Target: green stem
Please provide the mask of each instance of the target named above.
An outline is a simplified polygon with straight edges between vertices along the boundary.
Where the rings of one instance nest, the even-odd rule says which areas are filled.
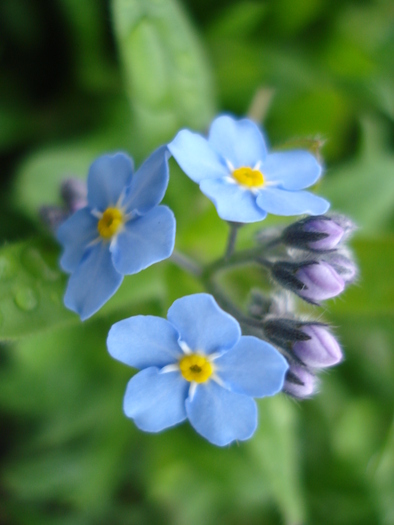
[[[193,260],[182,253],[176,250],[175,249],[170,257],[170,260],[179,267],[186,271],[188,273],[196,277],[201,277],[203,274],[203,268],[197,263]]]
[[[242,225],[242,223],[232,222],[228,222],[230,228],[230,232],[229,234],[228,241],[225,254],[223,259],[227,260],[233,255],[235,247],[238,230]]]
[[[227,249],[225,255],[208,265],[204,266],[200,266],[196,262],[185,255],[175,250],[170,259],[181,268],[190,274],[200,279],[207,291],[213,295],[220,306],[231,315],[237,319],[241,326],[244,333],[261,336],[262,332],[262,327],[260,321],[243,313],[224,292],[216,281],[215,277],[219,271],[229,269],[236,266],[253,263],[261,265],[269,268],[272,264],[262,256],[262,251],[261,247],[241,251],[234,253],[237,231],[240,225],[236,223],[230,223],[231,229]]]
[[[260,246],[259,248],[255,248],[237,252],[226,258],[226,257],[219,258],[203,268],[202,277],[204,282],[208,281],[215,274],[219,271],[233,267],[253,263],[257,263],[268,268],[272,265],[269,261],[262,257]]]

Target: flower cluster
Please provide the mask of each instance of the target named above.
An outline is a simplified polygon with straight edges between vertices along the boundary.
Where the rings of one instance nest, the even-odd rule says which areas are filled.
[[[341,294],[349,283],[353,282],[357,274],[357,268],[345,243],[355,228],[354,224],[346,217],[340,215],[308,217],[294,223],[283,230],[271,244],[278,245],[282,244],[287,248],[286,257],[274,257],[274,261],[263,261],[269,268],[272,278],[284,289],[294,293],[311,304],[318,305],[323,301]],[[316,371],[338,364],[343,358],[341,348],[326,323],[312,321],[304,322],[295,317],[291,308],[285,307],[281,312],[272,314],[269,310],[260,316],[262,329],[266,338],[280,348],[287,357],[290,366],[286,379],[284,390],[293,397],[304,398],[314,393],[317,384]]]
[[[316,182],[322,174],[322,166],[311,152],[298,150],[269,153],[262,131],[250,120],[221,116],[213,121],[207,139],[186,129],[180,131],[171,143],[156,150],[134,174],[132,159],[122,153],[101,156],[90,167],[86,189],[74,180],[62,186],[62,196],[66,206],[61,214],[42,212],[56,230],[57,237],[63,248],[60,266],[70,274],[64,302],[84,320],[94,314],[117,290],[125,275],[136,273],[172,255],[175,239],[175,220],[171,209],[160,204],[168,184],[168,158],[171,153],[183,170],[215,204],[219,216],[230,223],[230,236],[225,256],[204,267],[178,253],[171,259],[200,279],[207,292],[179,298],[169,309],[167,320],[159,317],[138,315],[115,323],[109,332],[107,343],[111,357],[139,370],[128,383],[124,400],[124,413],[146,432],[157,432],[188,420],[197,432],[212,443],[221,446],[251,438],[257,426],[257,409],[254,399],[274,395],[281,391],[300,399],[310,396],[316,389],[316,371],[336,364],[342,360],[342,350],[326,323],[297,319],[289,292],[315,305],[339,294],[355,279],[357,270],[345,242],[355,227],[350,220],[340,215],[323,215],[329,207],[328,201],[305,190]],[[279,293],[254,292],[247,315],[234,304],[216,279],[217,272],[230,270],[233,265],[256,263],[268,272],[274,283],[286,291]],[[268,213],[286,216],[304,214],[309,215],[284,228],[260,234],[255,249],[234,252],[236,235],[239,225],[264,220]]]
[[[353,282],[356,276],[357,269],[344,242],[354,229],[354,225],[344,216],[320,216],[318,217],[309,217],[293,224],[285,229],[278,241],[294,249],[288,251],[287,260],[279,259],[272,264],[271,271],[272,277],[279,284],[295,293],[308,302],[318,304],[322,301],[336,296],[343,292],[347,284]]]

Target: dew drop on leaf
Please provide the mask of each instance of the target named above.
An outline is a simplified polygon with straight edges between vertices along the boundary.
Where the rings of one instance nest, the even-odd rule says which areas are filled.
[[[38,304],[38,299],[36,293],[30,288],[24,288],[18,290],[15,295],[14,299],[15,303],[21,310],[28,311],[34,310]]]
[[[41,254],[35,247],[29,247],[25,250],[24,250],[21,256],[21,261],[26,270],[34,276],[38,278],[41,278],[46,281],[54,281],[58,279],[60,275],[57,271],[51,269],[47,264],[43,258]]]
[[[16,272],[16,270],[15,263],[9,258],[1,255],[0,260],[0,279],[8,279],[13,276]]]

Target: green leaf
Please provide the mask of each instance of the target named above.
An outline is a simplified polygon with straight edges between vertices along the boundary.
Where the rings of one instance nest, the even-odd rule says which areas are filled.
[[[110,359],[105,349],[105,340],[110,324],[110,320],[96,320],[89,324],[82,324],[32,336],[16,343],[12,349],[12,366],[1,372],[0,405],[13,413],[37,422],[23,437],[23,444],[15,443],[13,457],[9,459],[2,473],[2,483],[22,500],[38,502],[52,500],[98,515],[108,506],[117,488],[122,467],[124,451],[135,435],[120,409],[125,382],[130,375],[130,369],[120,366]]]
[[[74,52],[74,61],[76,69],[81,85],[86,89],[90,91],[99,91],[113,87],[117,80],[116,71],[111,68],[109,62],[109,57],[105,49],[106,39],[106,21],[103,15],[102,5],[95,0],[85,0],[83,3],[78,0],[57,0],[59,5],[68,24],[68,39],[72,43],[71,48]]]
[[[382,525],[392,525],[394,522],[394,502],[393,498],[394,488],[394,479],[393,475],[394,469],[394,421],[388,433],[386,442],[381,452],[373,470],[372,479],[375,491],[375,496],[379,506],[382,518]]]
[[[227,9],[223,10],[220,17],[215,17],[212,22],[209,28],[209,32],[212,37],[226,37],[233,38],[235,34],[239,38],[247,37],[260,27],[264,17],[267,12],[267,5],[259,2],[249,0],[227,6]]]
[[[321,193],[331,201],[332,209],[348,214],[362,229],[363,233],[381,233],[388,223],[393,214],[394,190],[394,155],[388,152],[386,144],[386,131],[378,121],[370,118],[364,118],[361,123],[362,140],[360,153],[356,159],[351,161],[347,165],[331,170],[329,176],[324,179],[321,186]]]
[[[265,476],[273,496],[280,508],[286,523],[302,523],[304,519],[304,500],[301,489],[301,482],[299,474],[297,443],[295,428],[296,419],[294,410],[295,406],[288,397],[280,396],[272,397],[259,401],[259,415],[260,425],[254,437],[246,445],[253,463],[260,467]]]
[[[362,315],[369,315],[378,316],[384,314],[394,314],[394,237],[391,236],[379,239],[363,239],[355,240],[352,244],[355,250],[356,258],[360,268],[360,274],[356,283],[349,286],[342,299],[337,301],[329,306],[329,310],[335,314]]]
[[[339,457],[356,471],[359,475],[363,475],[368,467],[368,463],[375,452],[378,448],[385,425],[381,407],[371,398],[364,397],[356,397],[348,401],[343,399],[341,405],[341,411],[332,430],[332,443],[334,451]]]
[[[211,120],[213,113],[213,100],[210,73],[199,42],[195,33],[180,5],[174,0],[113,0],[112,7],[115,31],[123,66],[126,90],[131,104],[135,136],[139,139],[139,152],[143,156],[160,144],[169,141],[181,127],[186,126],[196,129],[203,129]]]
[[[79,317],[65,308],[63,304],[63,299],[66,277],[58,268],[57,263],[59,251],[53,243],[40,240],[31,240],[0,248],[0,339],[15,339],[59,325],[67,323],[76,324],[80,323]],[[121,309],[126,309],[137,302],[154,299],[161,299],[165,293],[165,286],[161,268],[157,265],[135,275],[126,277],[120,289],[96,315],[96,318]]]
[[[274,504],[271,487],[271,481],[253,455],[249,453],[248,443],[240,443],[222,448],[214,446],[196,433],[188,423],[168,431],[153,439],[145,436],[144,440],[148,445],[145,464],[146,476],[149,481],[149,499],[162,501],[167,508],[176,509],[179,523],[215,525],[226,525],[230,523],[273,523],[266,518],[268,503]]]

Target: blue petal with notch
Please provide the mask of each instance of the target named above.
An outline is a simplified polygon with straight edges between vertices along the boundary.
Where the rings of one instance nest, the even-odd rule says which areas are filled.
[[[154,208],[145,215],[131,220],[124,225],[123,231],[119,233],[115,241],[111,244],[111,248],[113,263],[116,269],[122,274],[134,274],[152,265],[169,257],[173,250],[175,242],[175,220],[173,212],[167,206],[159,206]]]
[[[246,167],[254,168],[256,164],[264,161],[267,154],[267,148],[261,131],[257,125],[252,121],[247,119],[236,120],[229,116],[220,116],[213,121],[210,129],[208,141],[212,148],[220,154],[221,156],[232,164],[233,168]]]
[[[207,178],[215,178],[224,177],[229,174],[229,170],[224,160],[210,145],[207,140],[200,135],[185,129],[180,131],[176,136],[173,141],[168,144],[168,148],[181,168],[193,181],[198,183]]]
[[[97,228],[98,220],[91,213],[89,208],[86,207],[77,211],[73,214],[63,223],[59,227],[56,234],[58,240],[64,248],[60,261],[60,265],[63,270],[67,272],[73,272],[77,267],[82,258],[85,251],[90,243],[99,237]]]
[[[231,183],[224,179],[205,179],[200,184],[200,188],[203,193],[213,201],[217,209],[218,215],[224,220],[243,223],[247,223],[256,222],[265,219],[267,213],[256,205],[256,197],[250,189],[243,187],[236,183]]]
[[[113,155],[105,155],[100,157],[93,162],[89,170],[87,185],[88,190],[87,197],[88,203],[91,209],[96,209],[102,212],[118,203],[120,197],[130,183],[132,178],[133,170],[133,162],[131,158],[123,153],[117,153]]]
[[[212,295],[201,293],[183,297],[175,301],[168,311],[168,320],[172,323],[179,333],[182,339],[189,347],[194,352],[201,352],[208,354],[220,351],[225,351],[234,346],[239,340],[241,333],[238,322],[231,316],[219,308]]]
[[[322,173],[322,168],[315,157],[310,152],[303,150],[293,150],[295,151],[278,152],[269,154],[261,168],[261,170],[266,180],[278,183],[281,188],[289,190],[301,190],[310,186],[318,180]]]
[[[289,191],[277,188],[273,188],[267,187],[258,192],[257,199],[257,205],[269,213],[286,216],[303,214],[318,215],[323,214],[329,209],[330,203],[324,199],[309,192],[305,191]]]
[[[145,214],[154,207],[160,203],[163,198],[168,185],[169,175],[168,160],[170,153],[166,146],[162,146],[152,153],[139,168],[133,176],[131,180],[131,184],[127,190],[123,203],[126,211],[136,211],[141,214]]]
[[[86,251],[80,263],[70,277],[68,283],[64,300],[65,306],[79,314],[83,321],[99,310],[103,305],[118,289],[124,277],[114,268],[107,243],[99,242]]]
[[[186,419],[185,402],[189,387],[188,382],[177,372],[161,373],[159,369],[154,367],[150,367],[136,374],[128,383],[124,399],[123,405],[126,416],[133,419],[137,427],[148,432],[158,432],[181,422]]]
[[[190,422],[196,431],[212,443],[219,446],[224,446],[234,441],[238,440],[242,441],[250,438],[256,430],[257,424],[257,409],[255,401],[251,397],[226,390],[213,381],[209,381],[198,385],[196,390],[192,399],[186,399],[186,411]]]
[[[288,368],[288,363],[280,353],[271,345],[264,341],[253,336],[243,336],[235,347],[214,361],[215,371],[219,377],[231,391],[255,397],[272,396],[282,390],[285,375]]]
[[[108,335],[107,342],[108,351],[112,357],[130,366],[140,369],[155,366],[161,368],[170,364],[177,363],[184,354],[178,344],[179,334],[172,324],[166,320],[155,316],[145,316],[139,315],[115,323],[111,328]]]

